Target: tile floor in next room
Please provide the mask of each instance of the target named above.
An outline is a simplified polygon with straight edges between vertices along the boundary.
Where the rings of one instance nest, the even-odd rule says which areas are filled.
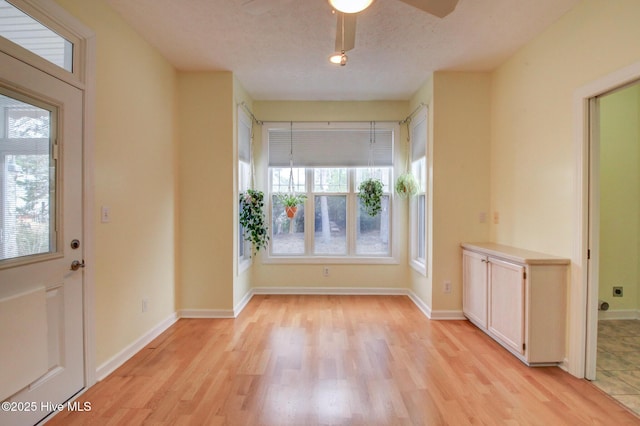
[[[598,340],[596,380],[592,383],[635,412],[640,415],[640,320],[600,320],[598,326]]]

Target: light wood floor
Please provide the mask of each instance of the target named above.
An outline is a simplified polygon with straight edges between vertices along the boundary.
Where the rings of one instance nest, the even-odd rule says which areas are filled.
[[[558,368],[528,368],[466,321],[429,321],[406,296],[255,296],[237,319],[182,319],[111,375],[87,391],[79,400],[91,402],[91,412],[57,414],[47,425],[106,424],[294,425],[338,424],[351,425],[464,425],[468,424],[511,425],[639,425],[640,420],[587,381],[577,379]]]

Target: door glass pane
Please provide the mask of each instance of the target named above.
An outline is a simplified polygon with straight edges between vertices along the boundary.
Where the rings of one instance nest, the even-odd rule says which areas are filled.
[[[73,44],[6,1],[0,0],[0,35],[25,49],[66,70],[72,73]]]
[[[0,94],[0,261],[15,258],[46,253],[55,251],[55,186],[56,166],[52,154],[52,111],[5,95]]]
[[[346,237],[347,233],[346,208],[346,195],[320,195],[315,197],[315,224],[314,247],[314,254],[331,255],[343,255],[347,253]]]

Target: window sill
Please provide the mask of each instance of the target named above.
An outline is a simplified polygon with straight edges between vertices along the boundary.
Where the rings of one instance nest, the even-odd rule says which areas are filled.
[[[239,276],[240,275],[250,268],[252,264],[252,259],[248,258],[250,259],[239,259],[238,264],[238,271],[237,275]]]
[[[343,257],[321,256],[298,256],[294,257],[288,256],[264,256],[262,262],[266,264],[307,264],[311,265],[322,264],[352,264],[356,265],[360,264],[369,265],[375,264],[390,265],[394,265],[399,264],[398,260],[393,257],[384,256],[376,257]]]
[[[426,263],[423,263],[415,259],[411,259],[409,263],[412,269],[413,269],[422,275],[426,277],[427,276],[427,272]]]

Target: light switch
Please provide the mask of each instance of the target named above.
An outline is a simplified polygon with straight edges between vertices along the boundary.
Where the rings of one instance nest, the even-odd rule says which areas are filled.
[[[109,223],[110,221],[111,216],[110,215],[110,207],[106,206],[102,206],[101,209],[101,223]]]

